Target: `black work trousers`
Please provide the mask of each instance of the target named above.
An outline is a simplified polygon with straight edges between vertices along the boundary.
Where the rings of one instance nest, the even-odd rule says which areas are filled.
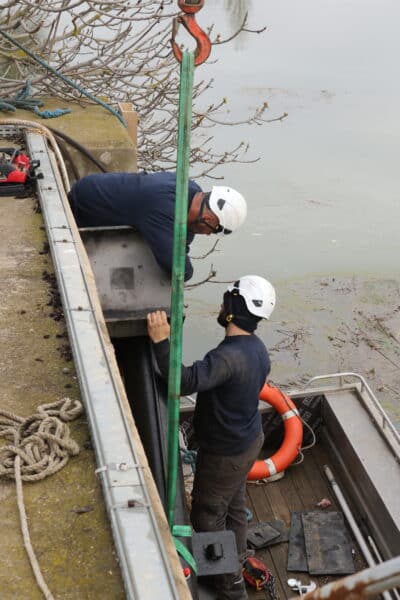
[[[223,456],[209,453],[201,449],[197,453],[196,468],[192,496],[191,522],[195,531],[209,531],[232,530],[235,534],[238,553],[240,563],[244,558],[247,547],[246,481],[248,472],[258,456],[263,444],[264,437],[262,433],[246,451],[241,454],[232,456]],[[218,598],[229,598],[241,600],[247,598],[245,587],[240,570],[236,574],[224,577],[222,587]]]

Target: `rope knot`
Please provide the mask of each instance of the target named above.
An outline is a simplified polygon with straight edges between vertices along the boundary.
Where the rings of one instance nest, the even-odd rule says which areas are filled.
[[[83,409],[81,402],[66,397],[56,402],[39,406],[36,413],[24,419],[7,411],[0,411],[0,437],[12,443],[0,447],[0,477],[15,479],[15,462],[17,455],[20,460],[21,479],[25,481],[38,481],[60,470],[68,461],[70,456],[76,456],[79,452],[79,445],[71,438],[69,428],[66,422],[74,420],[82,413]]]

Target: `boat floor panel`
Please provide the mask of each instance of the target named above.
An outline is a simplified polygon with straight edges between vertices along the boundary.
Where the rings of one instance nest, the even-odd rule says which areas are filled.
[[[327,510],[341,511],[323,472],[323,465],[329,464],[329,456],[321,442],[314,447],[304,453],[304,460],[301,464],[292,467],[287,470],[283,479],[263,485],[248,484],[247,488],[248,500],[248,506],[253,514],[252,525],[258,521],[271,521],[275,519],[281,519],[290,527],[292,511],[303,511],[320,510],[317,504],[324,498],[328,498],[332,504]],[[276,579],[276,588],[281,598],[291,598],[298,594],[292,591],[287,584],[288,578],[295,578],[306,584],[312,580],[319,586],[338,578],[330,576],[311,576],[307,573],[287,571],[288,551],[288,542],[282,542],[257,551],[256,556],[267,565]],[[356,571],[366,567],[349,529],[347,527],[355,552],[354,559]],[[249,589],[249,596],[251,600],[261,597],[261,594]]]

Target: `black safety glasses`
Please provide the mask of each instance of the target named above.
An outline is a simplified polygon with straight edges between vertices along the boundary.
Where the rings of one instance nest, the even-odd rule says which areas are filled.
[[[232,231],[223,227],[220,223],[217,227],[214,227],[207,222],[206,220],[201,217],[197,219],[199,220],[197,221],[203,224],[215,234],[219,234],[223,233],[224,235],[228,235],[232,233]]]
[[[204,224],[210,230],[215,234],[219,234],[223,233],[224,235],[228,235],[232,233],[232,231],[226,228],[219,224],[215,227],[209,224],[202,216],[204,211],[204,207],[206,207],[210,210],[209,202],[209,198],[210,194],[208,193],[204,195],[200,208],[199,213],[198,219],[197,217],[197,222]]]

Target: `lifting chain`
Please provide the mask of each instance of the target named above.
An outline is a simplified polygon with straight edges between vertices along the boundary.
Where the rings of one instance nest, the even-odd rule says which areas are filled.
[[[276,581],[274,575],[270,572],[268,579],[265,585],[265,589],[269,594],[270,599],[273,600],[280,600],[279,595],[276,589]]]

